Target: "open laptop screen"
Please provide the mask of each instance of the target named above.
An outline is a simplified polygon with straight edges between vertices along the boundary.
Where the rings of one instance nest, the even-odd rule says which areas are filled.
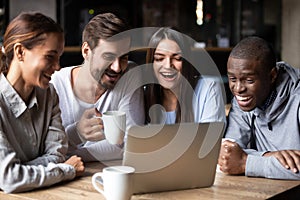
[[[204,187],[208,187],[212,185],[214,181],[217,162],[222,138],[224,131],[224,122],[213,122],[211,123],[184,123],[168,125],[147,125],[143,127],[132,127],[129,129],[124,153],[123,165],[133,166],[136,170],[134,177],[134,193],[144,193],[183,189]]]

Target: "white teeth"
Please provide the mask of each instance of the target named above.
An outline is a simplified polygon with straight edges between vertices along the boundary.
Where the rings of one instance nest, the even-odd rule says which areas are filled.
[[[237,96],[238,95],[235,96],[238,101],[246,101],[250,99],[250,97],[245,97]]]
[[[178,73],[165,72],[161,72],[161,75],[166,78],[170,79],[174,78],[177,74]]]
[[[167,76],[174,76],[176,74],[174,73],[169,73],[165,72],[167,73],[162,73],[162,75]]]

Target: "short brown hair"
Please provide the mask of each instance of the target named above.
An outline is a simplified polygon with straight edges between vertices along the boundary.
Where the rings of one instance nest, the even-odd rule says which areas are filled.
[[[85,27],[83,31],[82,40],[82,42],[87,42],[91,49],[92,50],[97,46],[100,39],[107,39],[115,35],[124,31],[128,30],[128,25],[121,19],[112,13],[103,13],[97,15],[91,19]]]

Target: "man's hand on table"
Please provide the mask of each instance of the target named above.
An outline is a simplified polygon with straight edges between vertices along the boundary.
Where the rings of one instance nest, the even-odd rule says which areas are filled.
[[[282,150],[278,151],[267,152],[262,156],[274,156],[286,169],[290,169],[292,172],[297,173],[300,171],[300,150]]]

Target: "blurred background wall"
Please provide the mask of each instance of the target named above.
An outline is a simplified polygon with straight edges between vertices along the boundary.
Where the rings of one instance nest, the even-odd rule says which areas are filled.
[[[300,68],[300,1],[298,0],[283,0],[282,13],[282,36],[281,34],[282,40],[282,50],[281,48],[282,59],[294,66]]]
[[[43,13],[47,15],[55,20],[57,20],[57,9],[56,11],[57,5],[57,1],[55,0],[10,0],[8,1],[9,5],[9,11],[8,9],[9,17],[9,21],[11,20],[21,12],[24,11],[38,10]]]

